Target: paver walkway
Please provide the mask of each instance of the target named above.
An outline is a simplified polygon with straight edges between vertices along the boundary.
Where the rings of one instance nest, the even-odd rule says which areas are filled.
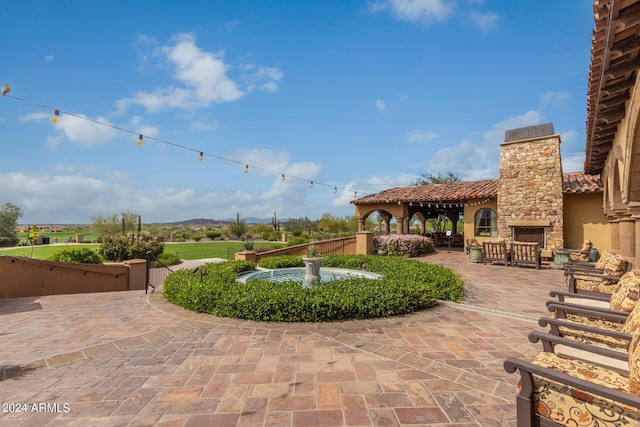
[[[140,291],[52,296],[0,300],[0,426],[86,425],[123,426],[155,425],[172,426],[515,426],[515,386],[518,376],[504,372],[502,362],[508,356],[531,358],[540,350],[526,339],[529,331],[537,329],[536,318],[547,314],[544,306],[549,290],[566,287],[562,272],[470,263],[463,253],[445,250],[422,259],[458,270],[467,284],[464,304],[445,303],[417,313],[385,319],[307,324],[263,323],[220,318],[185,311],[166,302],[159,293],[147,295]]]

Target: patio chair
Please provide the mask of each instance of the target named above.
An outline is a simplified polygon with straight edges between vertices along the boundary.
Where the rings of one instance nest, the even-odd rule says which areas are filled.
[[[568,272],[568,291],[575,293],[604,293],[611,294],[615,289],[615,287],[620,277],[630,270],[630,265],[625,258],[617,254],[613,254],[609,259],[601,270],[595,270],[589,271],[583,270],[579,270]]]
[[[576,250],[568,249],[562,249],[569,252],[570,259],[573,261],[589,262],[589,259],[592,247],[592,242],[589,240],[585,240],[580,250]]]
[[[540,269],[541,265],[541,250],[538,242],[512,242],[510,245],[510,256],[511,266],[514,267],[519,264],[534,265],[536,269]]]
[[[579,305],[587,306],[591,308],[619,311],[631,311],[640,297],[640,273],[633,271],[625,273],[618,281],[617,285],[612,294],[602,293],[578,294],[573,292],[556,290],[550,292],[550,297],[556,297],[558,301],[547,301],[547,306],[551,303],[558,302],[562,303],[564,302]]]
[[[530,362],[508,357],[503,364],[505,370],[510,373],[519,371],[521,379],[517,389],[516,405],[518,426],[599,426],[640,425],[640,336],[635,332],[630,344],[627,373],[580,359],[558,354],[553,351],[552,336],[544,345],[544,350]],[[529,338],[535,340],[545,338],[539,335]]]
[[[507,249],[507,245],[505,241],[485,241],[482,243],[483,251],[483,263],[488,263],[497,262],[502,263],[506,266],[509,265],[509,253]]]

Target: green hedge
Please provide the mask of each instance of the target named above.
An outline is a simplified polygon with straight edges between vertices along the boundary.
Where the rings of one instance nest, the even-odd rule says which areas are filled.
[[[74,247],[68,248],[61,249],[53,253],[48,259],[52,261],[63,262],[98,264],[102,264],[103,260],[101,256],[94,250],[89,248],[77,248]]]
[[[403,314],[432,306],[439,299],[460,301],[463,293],[463,282],[457,274],[446,268],[414,260],[395,257],[328,255],[324,257],[324,266],[356,269],[360,270],[364,266],[370,271],[382,274],[383,278],[377,280],[353,278],[320,283],[310,288],[304,288],[297,282],[274,283],[264,280],[251,280],[244,284],[236,281],[236,276],[239,272],[253,270],[254,264],[247,262],[231,262],[205,265],[206,274],[189,270],[181,270],[171,274],[165,281],[163,294],[170,302],[187,309],[219,316],[264,321],[299,322],[381,317]],[[293,257],[286,257],[282,264],[289,264]]]

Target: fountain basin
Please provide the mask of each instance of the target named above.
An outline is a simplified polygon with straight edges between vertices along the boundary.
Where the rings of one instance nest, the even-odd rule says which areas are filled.
[[[257,270],[239,274],[237,280],[242,283],[246,283],[247,280],[256,279],[266,280],[274,282],[296,281],[304,285],[306,270],[304,267],[294,267],[290,268],[268,269],[258,268]],[[320,267],[320,282],[325,282],[335,280],[346,279],[352,277],[366,278],[373,279],[377,279],[382,276],[376,273],[365,271],[328,267]]]

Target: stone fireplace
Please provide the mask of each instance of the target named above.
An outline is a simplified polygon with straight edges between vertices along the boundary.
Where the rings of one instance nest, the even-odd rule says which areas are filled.
[[[541,243],[541,247],[547,249],[555,249],[563,247],[563,178],[560,153],[560,136],[555,134],[552,123],[506,131],[505,142],[501,144],[500,167],[497,208],[499,237],[509,240],[530,241],[537,241]]]

